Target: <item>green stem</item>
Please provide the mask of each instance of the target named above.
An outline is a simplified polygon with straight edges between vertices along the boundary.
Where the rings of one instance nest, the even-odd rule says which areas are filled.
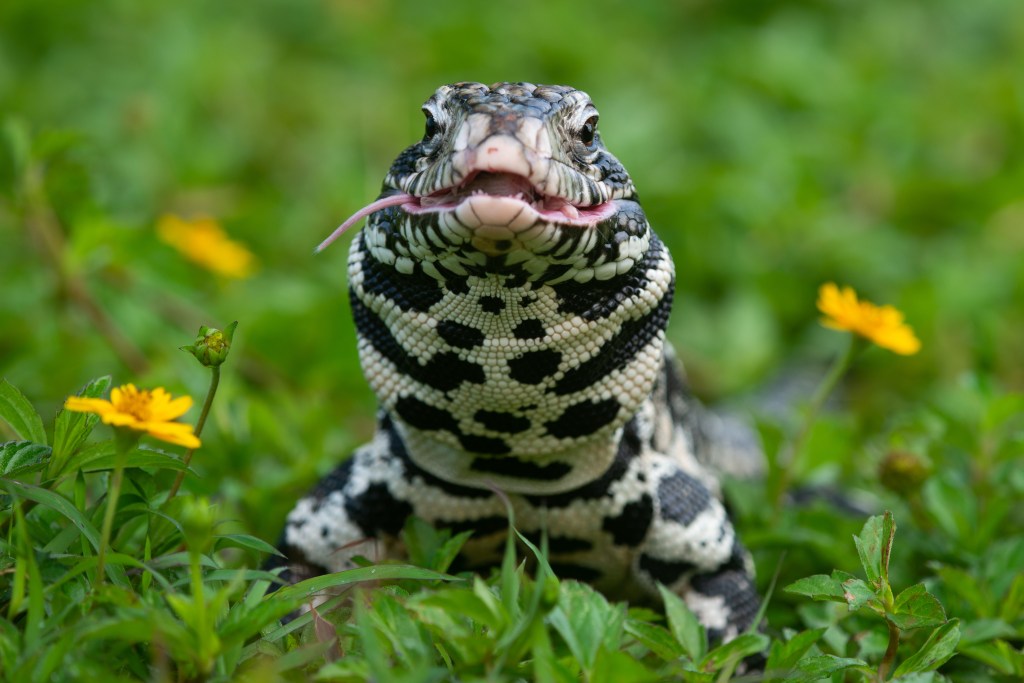
[[[816,389],[809,402],[802,425],[796,435],[780,451],[776,464],[779,469],[779,476],[776,486],[775,506],[777,511],[781,508],[784,496],[792,482],[793,477],[799,466],[804,447],[820,411],[840,380],[849,368],[855,358],[865,346],[859,338],[852,335],[845,352],[838,356],[826,375]]]
[[[200,436],[210,411],[219,384],[220,376],[220,366],[215,365],[210,367],[211,373],[211,380],[197,424],[194,432],[197,437]],[[178,474],[168,496],[167,502],[174,498],[180,488],[195,451],[194,447],[187,451],[184,458],[185,469],[181,470]]]
[[[209,636],[206,626],[206,611],[204,587],[199,551],[191,547],[189,549],[191,576],[191,585],[195,614],[195,631],[199,646],[200,668],[204,674],[209,672],[207,650]]]
[[[85,280],[71,269],[65,256],[66,248],[66,239],[58,217],[46,195],[42,163],[34,165],[25,175],[24,190],[26,201],[24,220],[29,230],[37,236],[47,259],[54,271],[58,284],[74,304],[82,309],[108,343],[120,361],[136,375],[143,375],[148,369],[149,363],[145,356],[120,329],[89,288]]]
[[[97,562],[97,583],[101,585],[105,580],[105,565],[106,553],[109,546],[111,534],[128,454],[138,441],[140,433],[126,429],[115,429],[115,444],[116,454],[114,468],[107,497],[106,506],[102,527]]]
[[[891,621],[886,618],[889,634],[889,641],[887,649],[880,663],[876,679],[877,683],[882,683],[888,679],[889,673],[893,666],[898,648],[900,636],[900,629]]]

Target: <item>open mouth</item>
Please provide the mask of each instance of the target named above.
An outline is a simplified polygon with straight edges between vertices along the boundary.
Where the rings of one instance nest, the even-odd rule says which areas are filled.
[[[440,190],[422,197],[400,192],[381,198],[359,210],[338,227],[315,251],[320,252],[357,222],[375,212],[390,207],[397,206],[411,214],[454,212],[458,219],[469,227],[488,225],[507,227],[513,230],[525,229],[539,222],[544,222],[581,227],[591,227],[613,215],[615,211],[612,200],[589,206],[578,206],[561,197],[544,195],[525,177],[510,173],[474,171],[457,186]]]
[[[411,213],[424,213],[455,210],[465,201],[481,196],[514,200],[521,203],[530,210],[523,217],[530,219],[530,225],[540,220],[557,223],[588,227],[610,216],[613,211],[611,201],[591,206],[578,206],[561,197],[543,195],[525,177],[513,174],[477,171],[470,174],[460,185],[433,193],[425,197],[415,198],[403,205],[403,209]]]

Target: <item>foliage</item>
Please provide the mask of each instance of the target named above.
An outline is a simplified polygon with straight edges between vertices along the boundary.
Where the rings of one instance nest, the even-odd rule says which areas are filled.
[[[1009,0],[715,3],[703,2],[480,3],[476,2],[162,2],[11,0],[0,4],[0,318],[0,665],[7,680],[362,680],[729,680],[740,657],[759,652],[775,680],[861,680],[887,672],[903,681],[1009,681],[1024,678],[1024,299],[1024,175],[1019,74],[1024,70],[1024,6]],[[726,494],[766,594],[778,583],[767,606],[765,630],[711,649],[683,603],[667,595],[663,611],[611,603],[584,586],[556,579],[527,543],[490,578],[444,575],[460,541],[412,523],[405,534],[416,567],[380,565],[282,590],[261,566],[292,502],[372,432],[373,401],[358,371],[340,245],[314,259],[311,249],[344,217],[374,197],[391,158],[421,134],[417,108],[438,84],[461,79],[566,82],[590,91],[602,113],[601,133],[634,177],[651,222],[673,251],[677,266],[677,304],[670,330],[699,394],[755,416],[772,463],[764,480],[726,482]],[[142,443],[122,454],[96,416],[59,410],[70,390],[101,399],[114,379],[199,397],[209,380],[179,348],[200,325],[241,323],[196,457]],[[828,280],[851,285],[868,299],[897,305],[923,342],[914,357],[864,350],[831,400],[808,406],[814,384],[842,341],[815,323],[814,292]],[[176,248],[167,226],[203,226],[205,237],[245,265],[220,273]],[[104,515],[118,467],[125,473],[101,583],[96,576]],[[279,624],[310,592],[335,591],[313,613]],[[387,577],[384,587],[352,587]]]

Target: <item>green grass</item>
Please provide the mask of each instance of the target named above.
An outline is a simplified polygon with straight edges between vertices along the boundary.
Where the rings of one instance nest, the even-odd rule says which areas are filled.
[[[293,502],[373,431],[373,400],[360,375],[345,291],[343,243],[314,258],[311,249],[346,216],[373,197],[393,156],[421,134],[420,103],[440,84],[456,80],[562,82],[586,89],[602,112],[602,135],[633,175],[650,220],[676,257],[678,293],[670,331],[701,397],[752,415],[772,457],[794,436],[815,384],[842,349],[843,335],[820,328],[813,305],[818,285],[833,280],[904,311],[924,345],[909,359],[874,348],[861,356],[813,427],[791,472],[725,486],[741,533],[754,556],[765,593],[776,576],[764,634],[741,642],[810,680],[873,680],[885,656],[894,623],[904,632],[891,670],[902,676],[918,651],[955,653],[940,669],[903,680],[1008,681],[1024,678],[1024,306],[1024,7],[1012,0],[716,3],[704,2],[477,3],[473,2],[170,2],[11,0],[0,4],[0,377],[0,443],[0,466],[0,677],[9,680],[302,680],[318,671],[324,680],[727,680],[737,651],[707,650],[683,611],[669,604],[666,615],[609,603],[585,587],[508,563],[492,577],[438,580],[456,543],[416,526],[419,568],[390,568],[396,583],[346,590],[328,607],[281,628],[276,619],[303,599],[285,590],[266,595],[271,578],[257,571]],[[181,347],[201,325],[240,323],[213,408],[181,493],[167,502],[183,453],[147,440],[129,456],[104,583],[97,580],[97,550],[116,453],[107,428],[57,411],[65,399],[100,376],[203,398],[210,377]],[[165,213],[213,216],[259,259],[254,276],[232,281],[197,267],[157,237],[155,223]],[[834,488],[879,516],[846,513],[821,496],[807,504],[775,506],[779,484]],[[886,574],[851,541],[875,533],[888,509],[900,525]],[[852,587],[855,611],[835,601],[837,586]],[[928,617],[913,629],[896,604]]]

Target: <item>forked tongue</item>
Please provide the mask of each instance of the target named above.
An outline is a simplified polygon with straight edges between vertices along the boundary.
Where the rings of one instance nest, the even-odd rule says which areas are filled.
[[[412,196],[406,193],[398,193],[377,200],[359,210],[347,219],[339,226],[322,242],[316,248],[314,253],[320,253],[351,227],[372,213],[390,207],[400,205],[413,200]]]

